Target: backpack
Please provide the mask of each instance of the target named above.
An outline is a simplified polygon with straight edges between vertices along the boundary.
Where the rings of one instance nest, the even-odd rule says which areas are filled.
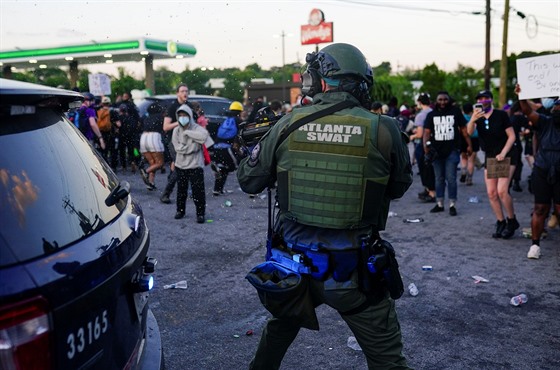
[[[101,108],[103,109],[98,110],[97,115],[97,123],[100,131],[103,132],[109,132],[111,129],[110,110]]]
[[[237,127],[237,123],[235,117],[229,117],[224,120],[224,121],[219,127],[217,131],[217,138],[223,140],[230,140],[236,137],[238,129]]]
[[[81,108],[76,111],[77,119],[77,125],[75,121],[75,123],[78,128],[82,133],[85,136],[89,138],[88,134],[91,130],[91,128],[88,115],[86,113],[86,109],[82,108]]]

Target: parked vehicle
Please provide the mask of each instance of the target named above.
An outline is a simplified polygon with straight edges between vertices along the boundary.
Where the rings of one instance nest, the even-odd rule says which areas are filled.
[[[156,260],[149,257],[150,234],[140,206],[131,196],[129,183],[120,181],[103,159],[65,115],[65,111],[80,105],[83,98],[80,93],[0,78],[0,358],[0,369],[104,369],[124,369],[151,370],[164,368],[158,324],[148,305],[149,291],[153,285],[153,276]]]
[[[205,95],[188,95],[188,101],[195,101],[199,102],[209,122],[207,128],[213,139],[216,139],[216,134],[218,126],[223,122],[232,100],[220,97]],[[177,99],[176,95],[156,95],[154,96],[148,97],[138,105],[140,117],[145,117],[148,106],[155,100],[158,100],[162,106],[166,109],[171,103]]]

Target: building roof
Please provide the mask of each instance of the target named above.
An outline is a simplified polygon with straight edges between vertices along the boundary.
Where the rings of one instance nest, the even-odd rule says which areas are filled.
[[[0,51],[0,65],[5,66],[9,65],[16,68],[38,68],[57,67],[68,64],[72,61],[77,61],[79,65],[120,62],[140,62],[149,54],[154,60],[162,59],[194,57],[197,51],[194,45],[169,41],[143,38],[129,40],[105,42],[98,42],[94,40],[89,44],[61,46],[37,49],[21,49],[6,51]]]

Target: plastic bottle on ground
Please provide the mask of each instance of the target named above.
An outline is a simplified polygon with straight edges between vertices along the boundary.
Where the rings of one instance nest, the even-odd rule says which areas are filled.
[[[419,293],[417,286],[413,283],[411,283],[408,285],[408,289],[411,296],[417,296]]]
[[[166,285],[165,284],[163,288],[166,289],[187,289],[187,281],[185,280],[172,284]]]
[[[527,295],[523,293],[519,294],[519,295],[512,297],[510,301],[511,305],[516,306],[527,303],[528,299]]]

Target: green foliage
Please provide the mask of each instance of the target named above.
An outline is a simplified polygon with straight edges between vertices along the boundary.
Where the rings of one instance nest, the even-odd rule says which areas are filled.
[[[111,90],[112,92],[111,96],[116,97],[117,95],[121,95],[126,92],[130,93],[131,90],[137,89],[142,90],[146,88],[144,80],[137,80],[132,76],[128,74],[124,67],[118,67],[118,76],[112,82]]]

